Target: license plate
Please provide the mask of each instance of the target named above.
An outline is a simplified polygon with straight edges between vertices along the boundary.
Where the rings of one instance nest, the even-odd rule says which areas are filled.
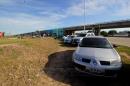
[[[105,71],[103,70],[102,70],[94,68],[86,68],[87,71],[94,73],[103,73]]]

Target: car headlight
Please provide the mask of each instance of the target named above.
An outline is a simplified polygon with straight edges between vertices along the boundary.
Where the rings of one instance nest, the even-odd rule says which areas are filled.
[[[81,61],[82,61],[82,58],[80,57],[75,57],[76,60]]]
[[[92,59],[92,64],[96,66],[97,64],[98,66],[98,62],[94,59]]]
[[[76,54],[74,54],[74,59],[78,61],[82,61],[82,57],[80,55]]]
[[[112,60],[111,65],[116,66],[121,66],[122,64],[122,62],[118,61],[113,61]]]

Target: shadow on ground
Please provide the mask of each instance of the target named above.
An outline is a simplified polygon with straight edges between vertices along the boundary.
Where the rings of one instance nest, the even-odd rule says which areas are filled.
[[[48,59],[48,63],[45,65],[44,69],[43,69],[46,74],[50,77],[56,80],[57,81],[64,83],[69,84],[73,86],[129,86],[130,84],[129,80],[130,76],[130,65],[126,64],[124,64],[124,68],[123,68],[119,77],[115,79],[109,78],[93,77],[89,76],[86,74],[82,74],[74,70],[74,67],[72,61],[72,56],[73,50],[66,50],[68,51],[63,51],[54,53],[50,55],[49,55]]]

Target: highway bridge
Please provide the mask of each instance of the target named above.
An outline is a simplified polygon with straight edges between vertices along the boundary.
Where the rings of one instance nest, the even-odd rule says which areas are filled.
[[[116,21],[106,22],[94,24],[89,24],[85,26],[85,30],[94,30],[95,34],[98,35],[100,34],[100,30],[103,29],[109,29],[122,28],[126,28],[130,27],[130,19],[128,20],[124,20]],[[45,33],[53,34],[58,35],[60,32],[60,36],[66,35],[74,33],[74,31],[80,30],[84,30],[84,25],[81,25],[79,26],[66,27],[62,28],[47,30],[39,31],[40,32],[35,31],[37,32],[32,32],[21,34],[18,35],[29,36],[31,36],[36,35],[40,33],[41,35]],[[59,33],[58,31],[59,29]]]
[[[130,20],[121,20],[119,21],[105,22],[104,23],[92,24],[86,25],[85,28],[87,30],[92,30],[93,29],[97,35],[98,35],[101,29],[112,29],[121,28],[125,28],[130,27]],[[69,34],[72,33],[77,30],[84,30],[84,25],[80,25],[82,26],[78,26],[68,27],[64,28],[65,32],[65,34]]]

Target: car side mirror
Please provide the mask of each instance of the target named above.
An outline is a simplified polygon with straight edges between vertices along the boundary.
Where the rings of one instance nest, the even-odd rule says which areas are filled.
[[[113,47],[116,48],[119,46],[115,44],[114,45],[113,43]]]

